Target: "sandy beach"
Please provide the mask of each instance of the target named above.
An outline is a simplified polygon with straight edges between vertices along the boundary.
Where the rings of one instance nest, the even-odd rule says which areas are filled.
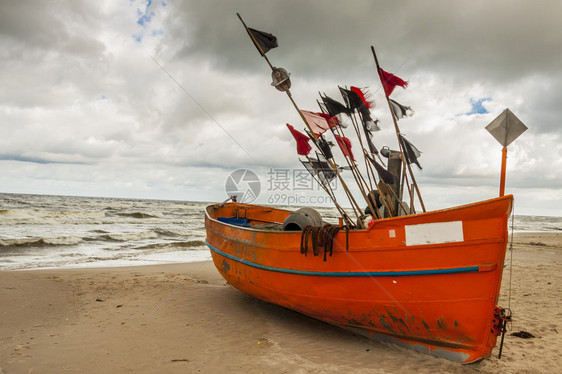
[[[225,284],[211,262],[136,267],[15,271],[0,271],[0,373],[263,373],[386,373],[407,372],[430,373],[441,372],[464,373],[551,373],[562,364],[562,233],[526,233],[515,235],[513,250],[507,254],[507,262],[513,261],[512,272],[508,266],[504,274],[500,305],[507,307],[510,302],[514,317],[511,330],[506,334],[502,360],[497,360],[498,347],[489,359],[477,364],[464,366],[384,343],[369,340],[290,311],[252,298]],[[510,334],[519,331],[530,332],[535,338],[523,339]]]

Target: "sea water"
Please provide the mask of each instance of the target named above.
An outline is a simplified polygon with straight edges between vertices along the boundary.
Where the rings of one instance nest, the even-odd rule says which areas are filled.
[[[211,257],[205,243],[204,208],[211,203],[200,202],[148,200],[85,197],[9,194],[0,194],[0,270],[14,270],[44,268],[91,267],[140,265],[200,261],[208,261]],[[562,231],[562,217],[515,216],[514,227],[515,231]],[[331,221],[337,216],[337,210],[328,208],[319,208],[320,214]]]
[[[5,270],[15,269],[138,265],[208,260],[210,254],[205,245],[204,208],[207,204],[198,202],[165,201],[59,196],[8,194],[0,194],[0,269]]]

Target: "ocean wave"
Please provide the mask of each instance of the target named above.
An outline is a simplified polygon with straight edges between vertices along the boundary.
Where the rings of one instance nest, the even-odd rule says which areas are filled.
[[[140,240],[151,239],[155,239],[159,237],[158,233],[154,231],[141,231],[143,232],[131,233],[118,233],[106,234],[99,237],[99,238],[104,239],[110,241],[118,241],[122,242]]]
[[[92,222],[97,222],[105,217],[105,213],[96,211],[54,211],[39,209],[4,209],[0,211],[0,222],[8,224],[13,223],[33,223],[44,224],[64,222],[79,223],[86,221]]]
[[[92,256],[88,257],[83,260],[86,263],[96,262],[111,261],[129,259],[133,258],[133,256],[126,254],[121,254],[123,255],[118,255],[110,257],[106,257]]]
[[[204,228],[200,230],[198,229],[192,229],[188,227],[182,226],[173,228],[170,227],[165,229],[155,229],[156,232],[163,237],[190,237],[188,238],[195,237],[206,237],[206,231]]]
[[[177,246],[185,248],[202,247],[205,247],[206,245],[205,241],[203,240],[191,240],[193,241],[181,242],[177,242],[172,244],[175,246]]]
[[[118,216],[124,217],[128,217],[141,219],[150,218],[161,218],[160,214],[155,213],[137,212],[132,212],[130,213],[117,213]]]
[[[169,230],[162,229],[158,229],[154,231],[159,235],[163,237],[178,237],[183,235],[179,233]]]
[[[39,212],[41,212],[40,210],[36,209],[2,209],[1,211],[0,209],[0,214],[2,217],[2,219],[15,219],[28,218],[37,217]]]
[[[82,238],[76,237],[56,237],[54,238],[36,238],[14,239],[0,239],[0,247],[37,247],[54,246],[75,245],[82,242]]]
[[[136,247],[133,249],[138,250],[148,251],[155,250],[161,250],[165,249],[167,251],[171,249],[188,250],[194,250],[201,249],[206,246],[204,240],[192,240],[188,241],[177,242],[155,243]]]

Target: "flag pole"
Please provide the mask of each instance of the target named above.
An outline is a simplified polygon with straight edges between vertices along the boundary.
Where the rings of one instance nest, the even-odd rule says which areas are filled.
[[[426,211],[420,191],[416,181],[412,170],[410,164],[406,161],[403,146],[400,138],[401,134],[397,121],[393,112],[389,97],[387,96],[385,91],[385,96],[394,125],[401,154],[401,157],[404,168],[406,168],[411,176],[415,191],[416,191],[423,211],[424,212]],[[377,56],[373,45],[371,48],[375,61],[377,69],[377,74],[378,74],[380,67]],[[382,78],[379,73],[379,77],[382,84]]]
[[[373,215],[377,218],[381,218],[379,212],[373,204],[369,196],[373,188],[369,171],[366,160],[364,158],[366,171],[369,179],[369,184],[364,178],[359,167],[359,163],[356,164],[354,161],[350,161],[344,152],[344,157],[353,174],[355,180],[358,185],[365,200]],[[354,113],[350,110],[349,116],[359,140],[361,148],[364,151],[362,140],[359,132]],[[345,137],[344,129],[340,126],[338,127],[331,127],[330,129],[334,135],[338,131],[338,136]],[[321,110],[324,112],[322,105],[317,101]],[[366,192],[362,189],[364,188],[370,192]],[[339,142],[337,146],[341,148]],[[347,153],[351,152],[348,148]],[[319,92],[319,94],[322,99],[322,95]]]
[[[363,132],[368,144],[371,141],[368,134],[362,114],[352,109],[348,99],[345,100],[348,107],[349,113],[348,113],[363,152],[363,156],[367,175],[368,176],[369,184],[361,174],[358,164],[357,167],[357,171],[363,183],[368,190],[368,198],[364,195],[368,205],[371,211],[376,218],[382,218],[376,206],[372,206],[373,203],[370,197],[375,187],[381,198],[381,199],[385,206],[387,212],[392,215],[391,210],[387,205],[387,201],[376,180],[376,175],[367,159],[369,153],[363,144],[361,133],[356,116],[358,116],[363,126]],[[344,134],[343,128],[340,125],[339,131]],[[371,174],[375,186],[373,189],[373,184],[371,180]],[[363,101],[361,105],[366,105]],[[342,87],[338,87],[341,91]],[[344,89],[348,92],[347,88]],[[321,104],[320,107],[322,109]]]
[[[327,158],[328,162],[340,180],[345,191],[349,198],[351,203],[354,204],[358,211],[353,210],[356,214],[361,226],[363,226],[361,218],[364,214],[362,210],[351,193],[348,187],[335,164],[332,160]],[[315,145],[321,152],[321,149],[318,144],[318,139],[315,134],[310,125],[302,113],[292,96],[289,89],[284,92],[286,92],[290,100],[304,122],[309,132],[312,136]],[[361,186],[358,187],[361,189]]]
[[[366,182],[360,172],[357,165],[354,162],[349,155],[351,151],[347,149],[347,145],[344,144],[347,152],[343,152],[338,141],[338,146],[342,152],[347,163],[351,170],[355,180],[358,185],[361,192],[364,198],[372,213],[379,218],[377,210],[372,205],[372,203],[365,192],[363,188],[363,183],[368,189],[368,186],[366,186]],[[339,136],[344,137],[343,129],[342,131],[341,128],[335,130],[340,132]],[[331,130],[334,131],[334,129]]]
[[[353,111],[350,116],[352,123],[353,126],[359,141],[361,147],[364,151],[365,148],[362,141],[361,133],[358,126],[354,111]],[[364,159],[367,176],[369,180],[369,187],[370,191],[374,189],[373,188],[371,181],[371,176],[369,172],[369,169],[367,165],[367,160]],[[365,132],[365,137],[369,136]],[[365,129],[364,127],[364,131],[366,131]]]
[[[371,181],[371,177],[367,166],[367,162],[365,159],[365,166],[369,181],[368,184],[363,176],[359,167],[359,163],[355,163],[355,161],[350,161],[346,155],[351,152],[345,144],[347,152],[344,152],[338,141],[338,145],[344,154],[347,163],[351,170],[355,180],[373,216],[377,218],[381,218],[379,212],[373,204],[369,196],[373,189]],[[361,148],[364,152],[364,148],[356,120],[354,111],[350,109],[348,104],[349,113],[348,113],[354,129],[359,140]],[[344,129],[340,126],[338,127],[330,127],[331,131],[335,134],[337,131],[339,137],[345,137]],[[365,192],[364,188],[368,191],[369,192]],[[323,110],[322,106],[319,107]]]
[[[357,216],[359,226],[364,227],[360,216],[363,216],[363,212],[353,197],[347,185],[338,170],[334,163],[330,159],[326,159],[340,180],[344,189],[350,200],[351,204],[355,206],[358,210],[359,214],[354,210]],[[254,44],[262,56],[268,64],[273,71],[275,71],[275,67],[271,63],[247,26],[238,12],[237,15]],[[285,91],[290,100],[304,122],[306,126],[312,135],[314,142],[315,146],[320,150],[320,148],[317,143],[317,138],[312,130],[310,125],[304,116],[301,112],[293,98],[288,87]]]
[[[338,146],[344,155],[346,162],[350,168],[353,176],[367,204],[371,210],[373,214],[380,218],[377,210],[373,207],[368,195],[369,194],[364,191],[364,187],[370,191],[373,187],[368,185],[361,173],[357,164],[346,155],[347,152],[348,156],[352,150],[346,148],[346,152],[344,152],[338,141]],[[345,135],[341,126],[337,127],[329,127],[333,134],[339,133],[338,136],[345,137]],[[359,136],[358,130],[354,121],[354,118],[350,116],[352,120],[354,128],[358,136]],[[361,138],[359,138],[360,143],[363,150]],[[368,169],[366,173],[369,173]],[[320,106],[321,110],[323,108]],[[369,180],[370,182],[370,175]]]
[[[355,118],[352,113],[350,116],[355,132],[358,137],[361,148],[364,149],[363,143],[359,132],[358,127],[355,122]],[[372,190],[373,188],[371,180],[371,176],[368,169],[366,160],[364,160],[365,162],[365,167],[367,170],[367,174],[369,182],[369,190]],[[317,102],[322,112],[325,112],[325,107],[324,109],[318,100],[317,101]],[[322,98],[322,95],[318,92],[321,98]],[[333,131],[335,130],[331,129],[333,133]],[[341,129],[342,133],[343,135],[343,129],[342,131]],[[330,113],[327,114],[331,115]],[[374,180],[374,175],[373,178]]]
[[[370,182],[370,174],[372,173],[376,188],[385,206],[386,211],[388,212],[390,216],[393,216],[392,211],[387,205],[386,194],[380,189],[378,184],[376,180],[375,173],[367,161],[365,155],[372,154],[370,148],[368,152],[364,147],[360,133],[359,126],[356,122],[360,122],[355,118],[355,111],[352,111],[351,117],[354,128],[359,139],[360,144],[363,150],[364,154],[363,154],[368,177]],[[362,113],[357,112],[357,116],[359,117],[364,130],[363,132],[365,137],[368,144],[373,141],[369,138],[369,134],[364,121]],[[370,191],[374,191],[372,185],[370,187]],[[379,215],[378,210],[376,210],[378,216]],[[366,105],[363,102],[362,105]]]

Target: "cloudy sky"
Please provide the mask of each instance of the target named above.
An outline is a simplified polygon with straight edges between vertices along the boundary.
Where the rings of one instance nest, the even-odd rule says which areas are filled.
[[[315,110],[319,91],[340,100],[337,85],[368,87],[376,104],[371,114],[380,120],[381,131],[374,134],[375,145],[396,148],[396,138],[369,47],[375,45],[382,67],[410,82],[407,89],[396,88],[393,99],[416,110],[413,117],[400,120],[401,131],[423,152],[416,175],[427,209],[436,209],[498,196],[501,145],[483,128],[507,107],[530,128],[509,147],[506,192],[516,194],[515,214],[562,215],[562,127],[562,27],[559,22],[562,1],[547,1],[226,1],[208,0],[38,1],[2,1],[0,7],[0,192],[215,201],[225,199],[225,179],[235,169],[248,168],[259,174],[262,184],[259,202],[265,203],[273,193],[303,194],[292,189],[274,191],[268,172],[299,168],[294,142],[284,123],[304,127],[287,97],[270,86],[270,70],[251,43],[235,12],[239,12],[249,26],[276,35],[280,46],[267,53],[273,64],[291,72],[293,97],[302,109]]]

